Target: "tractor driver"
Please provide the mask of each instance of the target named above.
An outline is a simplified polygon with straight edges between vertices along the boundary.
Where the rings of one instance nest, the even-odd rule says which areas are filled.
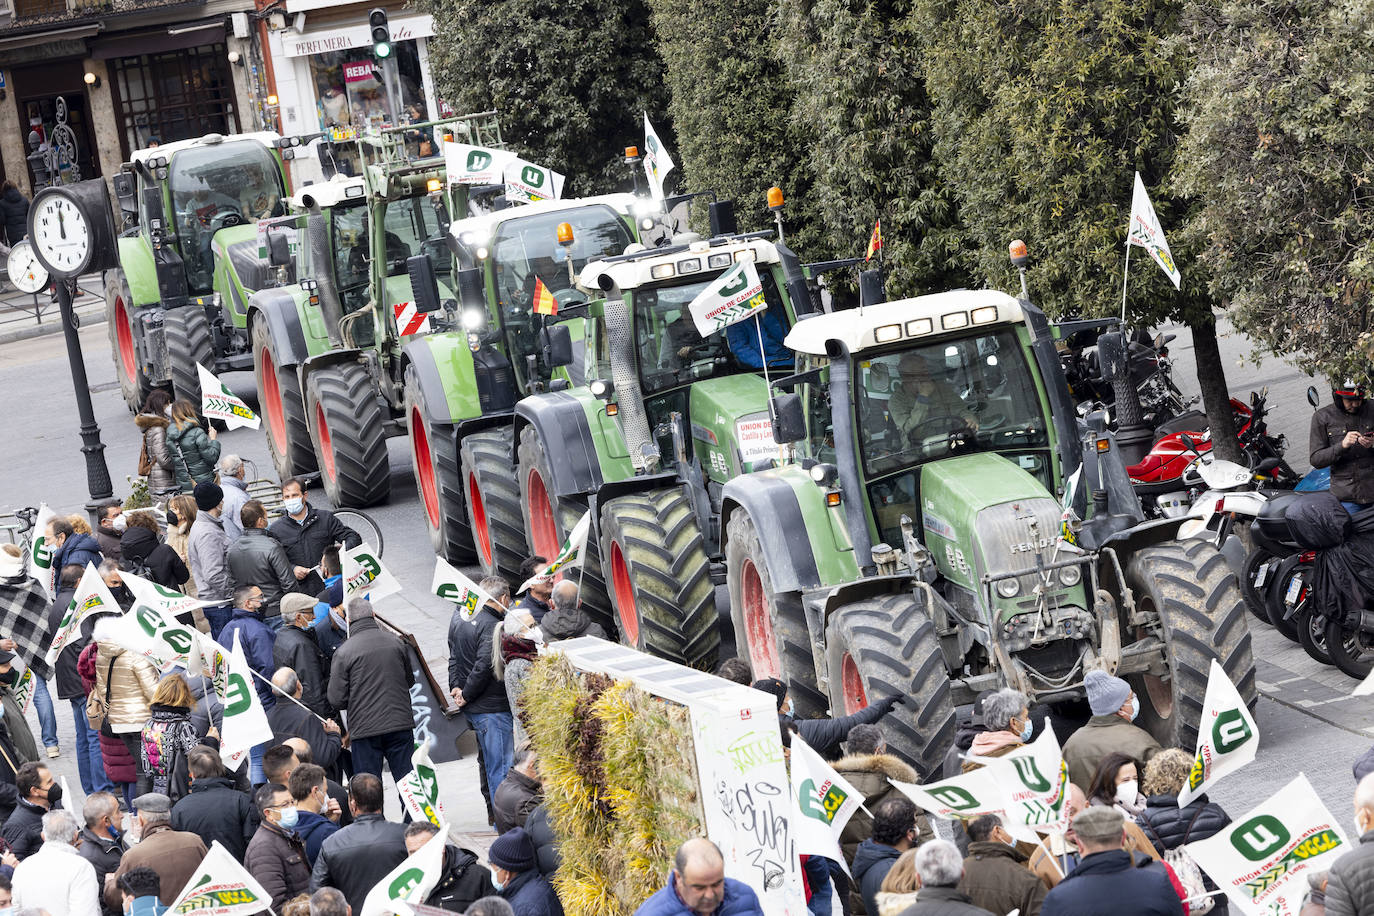
[[[898,363],[899,382],[892,392],[888,405],[889,415],[903,436],[908,437],[925,422],[945,418],[951,419],[950,427],[960,420],[972,431],[978,428],[977,417],[969,409],[958,393],[943,364],[937,360],[930,360],[923,354],[914,351],[903,354]]]

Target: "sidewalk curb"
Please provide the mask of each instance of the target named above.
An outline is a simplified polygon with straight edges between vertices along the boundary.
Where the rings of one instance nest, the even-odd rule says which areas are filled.
[[[60,321],[54,321],[49,323],[29,325],[15,330],[0,332],[0,345],[34,338],[62,333],[62,325]],[[78,315],[81,328],[98,324],[104,324],[107,320],[103,312],[94,312],[88,315]]]

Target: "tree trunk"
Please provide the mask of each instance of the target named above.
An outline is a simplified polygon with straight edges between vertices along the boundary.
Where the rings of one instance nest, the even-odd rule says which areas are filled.
[[[1217,340],[1215,318],[1209,314],[1205,319],[1190,325],[1193,339],[1197,375],[1204,408],[1208,420],[1215,458],[1242,463],[1242,461],[1226,378]]]

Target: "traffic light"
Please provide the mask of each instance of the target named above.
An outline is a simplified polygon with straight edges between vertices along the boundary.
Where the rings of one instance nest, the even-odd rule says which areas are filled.
[[[376,8],[369,13],[369,23],[374,56],[378,59],[385,59],[391,56],[392,50],[392,45],[386,9]]]

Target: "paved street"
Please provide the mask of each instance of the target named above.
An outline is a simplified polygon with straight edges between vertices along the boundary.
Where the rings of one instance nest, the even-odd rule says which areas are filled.
[[[1351,822],[1351,761],[1374,741],[1374,702],[1347,698],[1355,682],[1331,668],[1323,668],[1267,626],[1252,629],[1262,696],[1257,717],[1263,737],[1260,758],[1242,773],[1227,780],[1213,796],[1235,816],[1263,799],[1303,770],[1343,824]],[[0,345],[0,389],[5,393],[3,412],[8,437],[0,446],[0,512],[45,500],[55,508],[77,512],[87,497],[71,384],[60,335]],[[392,501],[369,511],[386,534],[385,561],[406,587],[405,593],[379,602],[380,611],[414,633],[439,678],[444,680],[445,632],[451,606],[427,593],[434,561],[417,503],[405,439],[391,441]],[[1270,386],[1271,430],[1289,434],[1291,462],[1301,471],[1306,469],[1306,434],[1310,410],[1303,395],[1309,380],[1289,365],[1273,360],[1235,366],[1249,345],[1233,335],[1222,339],[1232,391],[1242,398],[1259,385]],[[123,493],[136,465],[139,438],[116,387],[104,323],[88,323],[81,332],[95,407],[117,493]],[[440,781],[449,815],[460,831],[481,832],[487,827],[472,758],[440,766]],[[255,461],[260,477],[272,473],[261,432],[245,429],[222,433],[225,450]],[[1188,331],[1171,329],[1180,334],[1171,349],[1177,365],[1176,377],[1185,391],[1197,391]],[[54,764],[80,795],[72,749],[70,709],[59,706],[63,754]],[[251,373],[228,374],[225,381],[253,404],[255,397]]]

